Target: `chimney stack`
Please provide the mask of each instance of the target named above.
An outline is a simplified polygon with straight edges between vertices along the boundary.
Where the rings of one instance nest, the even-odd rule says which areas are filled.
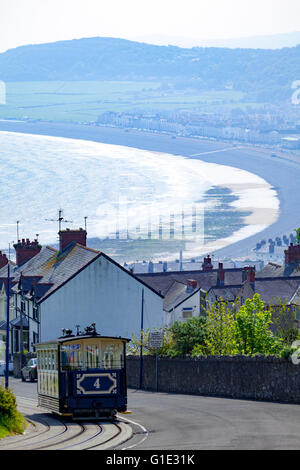
[[[187,289],[186,289],[188,293],[192,293],[197,287],[198,283],[197,284],[197,280],[196,280],[191,279],[187,280]]]
[[[1,250],[0,253],[0,269],[7,265],[8,263],[8,259],[6,255],[1,253],[3,252]]]
[[[255,266],[253,267],[249,266],[245,266],[243,270],[243,281],[249,281],[249,282],[254,289],[255,284],[255,280],[256,270]]]
[[[14,246],[16,253],[16,264],[19,266],[28,261],[35,256],[40,252],[42,247],[39,244],[37,239],[31,242],[30,241],[29,239],[22,239],[22,241],[18,240],[18,243],[14,245]]]
[[[285,264],[288,265],[294,262],[300,261],[300,245],[294,245],[292,242],[287,250],[285,250]]]
[[[225,271],[223,265],[223,263],[219,263],[218,276],[217,281],[217,285],[222,286],[225,284]]]
[[[203,271],[209,271],[213,270],[213,267],[211,258],[208,254],[208,256],[204,258],[204,263],[203,261],[202,267]]]
[[[87,233],[84,229],[80,228],[79,230],[72,230],[68,229],[60,231],[59,234],[60,245],[59,247],[60,251],[62,251],[72,242],[80,244],[84,246],[86,246]]]

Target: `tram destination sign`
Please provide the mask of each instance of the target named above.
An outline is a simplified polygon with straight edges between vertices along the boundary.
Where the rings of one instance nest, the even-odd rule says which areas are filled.
[[[152,349],[156,349],[156,350],[162,347],[163,345],[163,333],[161,332],[150,332],[149,334],[148,347]]]

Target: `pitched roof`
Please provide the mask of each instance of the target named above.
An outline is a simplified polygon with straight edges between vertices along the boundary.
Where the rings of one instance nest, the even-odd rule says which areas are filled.
[[[229,302],[233,301],[238,297],[239,297],[241,290],[243,286],[241,285],[238,285],[234,286],[216,286],[212,288],[211,288],[209,292],[214,294],[217,299],[221,299],[221,297],[223,301],[229,301]]]
[[[257,278],[264,278],[269,277],[267,278],[276,277],[300,277],[300,264],[296,262],[292,263],[288,265],[282,265],[282,266],[275,263],[269,262],[263,269],[257,273]]]
[[[76,243],[70,243],[64,250],[60,252],[50,247],[46,247],[22,266],[15,269],[14,274],[14,280],[21,282],[22,289],[27,292],[33,289],[39,303],[43,301],[50,295],[82,270],[91,262],[100,256],[101,252],[91,249]],[[18,291],[19,285],[14,287],[14,291]]]
[[[289,303],[290,304],[296,305],[300,305],[300,287],[298,287],[298,288],[291,299]]]
[[[198,287],[207,292],[208,290],[217,285],[218,275],[218,270],[206,271],[200,270],[202,271],[181,271],[175,272],[153,273],[137,274],[136,277],[144,282],[158,292],[165,296],[167,292],[175,281],[177,281],[186,284],[189,279],[197,280]],[[225,269],[225,285],[240,285],[243,281],[243,268]]]
[[[62,251],[58,251],[48,246],[43,249],[35,256],[20,267],[16,267],[13,271],[14,292],[18,292],[21,287],[29,299],[33,294],[40,304],[57,290],[78,274],[91,263],[101,256],[102,256],[142,284],[153,291],[162,298],[161,295],[145,283],[102,252],[87,247],[74,242],[72,242]]]
[[[193,296],[196,293],[200,291],[200,288],[193,289],[191,290],[187,289],[187,285],[182,283],[178,281],[174,281],[166,293],[164,299],[163,306],[164,310],[168,312],[177,307],[186,300]]]
[[[271,279],[257,279],[255,283],[255,293],[260,294],[262,300],[269,304],[274,304],[278,303],[278,298],[283,302],[289,302],[292,298],[297,290],[300,284],[300,280],[291,278],[288,279],[284,278],[275,278]]]

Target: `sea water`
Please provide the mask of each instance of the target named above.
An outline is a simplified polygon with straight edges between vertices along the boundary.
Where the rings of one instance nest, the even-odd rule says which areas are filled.
[[[0,132],[0,160],[1,164],[0,181],[0,248],[4,249],[17,238],[17,220],[20,238],[38,238],[42,245],[57,243],[58,221],[58,210],[62,207],[64,216],[62,228],[80,228],[87,222],[88,237],[116,240],[184,240],[188,255],[196,255],[207,252],[206,244],[213,240],[212,249],[243,239],[266,228],[270,222],[246,223],[245,217],[240,227],[230,226],[233,212],[239,217],[260,210],[279,211],[279,201],[275,190],[264,180],[256,175],[240,169],[206,162],[181,156],[82,140],[7,132]],[[206,198],[213,188],[229,188],[233,197],[229,204],[232,210],[225,232],[221,232],[216,219],[216,234],[207,235],[205,222],[211,213],[221,213],[224,207],[220,202],[220,198]],[[160,253],[152,253],[153,260]],[[165,246],[163,256],[168,257]]]

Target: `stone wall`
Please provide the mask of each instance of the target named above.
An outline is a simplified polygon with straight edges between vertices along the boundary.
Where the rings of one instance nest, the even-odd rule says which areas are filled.
[[[164,392],[242,399],[294,403],[300,403],[300,365],[295,365],[290,361],[274,357],[266,357],[262,356],[250,357],[232,356],[234,357],[180,358],[158,358],[158,392]],[[143,356],[143,370],[142,389],[149,391],[156,391],[156,376],[155,357]],[[127,362],[127,379],[129,388],[139,388],[140,363],[139,357],[129,356]]]

